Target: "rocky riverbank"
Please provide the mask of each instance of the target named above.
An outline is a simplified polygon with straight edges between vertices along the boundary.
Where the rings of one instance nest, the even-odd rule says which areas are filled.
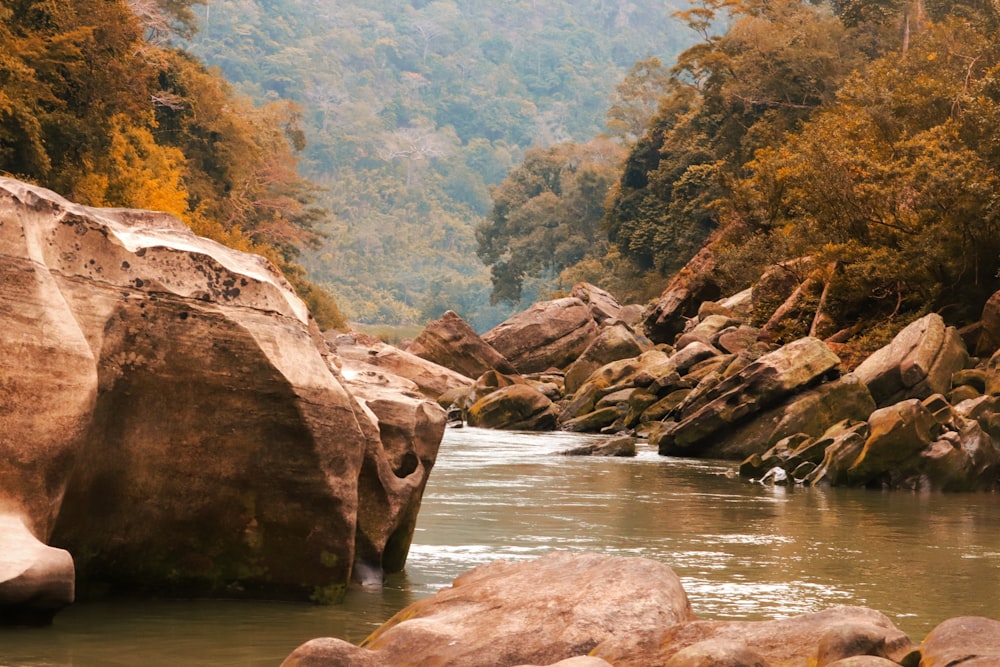
[[[399,667],[431,665],[462,667],[557,665],[561,667],[810,667],[926,667],[958,664],[983,666],[1000,664],[1000,621],[975,616],[945,620],[917,644],[880,612],[862,607],[837,607],[813,614],[765,621],[709,621],[697,619],[680,581],[668,566],[647,559],[604,556],[591,553],[553,552],[534,561],[492,563],[459,576],[451,587],[406,607],[358,646],[333,638],[315,639],[298,648],[284,662],[282,667]]]
[[[788,301],[761,315],[768,302],[753,290],[692,305],[689,289],[671,289],[642,317],[634,307],[624,307],[593,285],[580,284],[565,298],[539,303],[479,337],[452,312],[427,326],[409,349],[415,354],[468,375],[468,386],[449,389],[437,397],[441,405],[470,425],[499,429],[598,432],[647,439],[662,455],[738,460],[743,477],[759,481],[919,490],[971,491],[1000,489],[1000,356],[991,342],[990,309],[974,333],[958,331],[933,312],[907,325],[889,344],[851,366],[840,356],[853,352],[834,338],[821,339],[813,335],[782,342],[774,336]],[[760,328],[750,323],[763,319],[770,323]]]

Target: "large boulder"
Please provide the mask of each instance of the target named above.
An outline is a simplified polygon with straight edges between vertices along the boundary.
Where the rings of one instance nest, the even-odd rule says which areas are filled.
[[[517,383],[496,390],[482,397],[469,407],[466,414],[467,421],[470,426],[495,429],[537,431],[547,431],[556,429],[559,412],[550,399],[533,386],[525,383]]]
[[[536,373],[552,368],[564,368],[577,359],[598,335],[599,329],[587,305],[576,297],[566,297],[559,299],[536,303],[526,310],[513,316],[484,334],[481,338],[512,363],[519,373]]]
[[[475,379],[490,370],[495,370],[501,373],[510,374],[516,373],[514,367],[498,352],[482,340],[472,327],[453,311],[449,310],[438,319],[428,324],[407,348],[407,352],[450,369],[470,378]]]
[[[652,342],[672,344],[677,335],[684,331],[689,320],[697,315],[700,305],[704,302],[719,299],[721,292],[715,272],[716,262],[712,250],[707,245],[674,276],[652,308],[646,313],[643,328],[645,334]]]
[[[357,334],[342,334],[331,336],[328,342],[339,357],[378,367],[394,375],[408,379],[415,383],[423,394],[431,399],[435,399],[449,391],[470,388],[473,383],[471,378],[451,369],[373,338]]]
[[[697,455],[702,457],[736,460],[764,452],[783,439],[796,434],[819,437],[830,427],[845,420],[865,420],[876,407],[865,386],[848,375],[792,395],[783,403],[758,413],[751,418],[730,428],[717,431],[709,438],[695,444]],[[676,439],[653,439],[652,444],[667,454],[675,451]]]
[[[570,366],[566,371],[564,385],[567,394],[575,393],[596,369],[614,361],[636,357],[649,348],[649,344],[636,336],[628,326],[622,323],[618,323],[605,328]]]
[[[1000,621],[981,617],[957,617],[943,621],[930,632],[921,644],[922,657],[920,667],[959,665],[963,667],[990,667],[1000,664]]]
[[[428,460],[443,430],[434,424],[433,407],[412,409],[414,428],[425,441],[412,443],[412,457],[381,433],[376,409],[367,409],[344,387],[338,365],[303,303],[269,261],[200,238],[171,216],[143,211],[93,209],[72,204],[50,191],[0,178],[0,343],[4,405],[0,458],[18,465],[0,467],[0,506],[20,516],[35,537],[73,553],[79,584],[97,581],[137,591],[333,599],[347,586],[354,565],[360,525],[367,540],[393,550],[392,567],[399,567],[410,522],[430,465],[411,465],[412,458]],[[360,507],[362,486],[368,499],[382,493],[395,499],[376,507]],[[383,555],[367,551],[362,560],[379,566]],[[372,516],[359,522],[359,511]]]
[[[951,379],[954,373],[964,368],[968,360],[968,355],[963,339],[953,327],[947,327],[939,315],[932,313],[906,326],[888,345],[869,356],[854,371],[857,377],[868,386],[877,404],[882,408],[909,398],[923,399],[936,393],[946,394],[951,388]]]
[[[809,665],[829,665],[835,660],[852,656],[871,655],[890,659],[897,664],[913,660],[916,648],[905,634],[881,613],[864,607],[835,607],[824,611],[783,619],[764,621],[697,621],[665,628],[650,625],[631,637],[617,636],[602,643],[591,653],[619,667],[647,667],[651,665],[714,667],[721,665],[737,665],[744,667],[760,664],[805,667]],[[742,656],[743,662],[732,662],[733,656]]]
[[[587,305],[594,320],[600,325],[612,321],[621,319],[623,307],[609,292],[587,282],[583,282],[575,284],[570,293],[571,297],[577,298]]]
[[[282,664],[286,667],[333,667],[337,665],[370,665],[402,667],[424,665],[459,667],[530,664],[543,666],[586,654],[603,642],[616,637],[626,638],[650,627],[668,628],[694,620],[692,609],[677,577],[669,567],[648,559],[615,557],[589,553],[553,552],[538,559],[521,562],[495,562],[461,575],[450,587],[406,607],[357,647],[333,639],[315,640],[296,649]]]
[[[0,514],[0,625],[48,625],[60,609],[73,602],[75,587],[75,572],[72,557],[67,551],[48,546],[39,541],[28,529],[20,516],[9,514]]]
[[[839,360],[821,340],[806,337],[762,356],[734,374],[722,380],[680,407],[681,413],[677,425],[664,432],[657,445],[661,455],[700,456],[722,436],[750,423],[765,411],[778,407],[790,397],[822,382],[838,372]],[[754,452],[742,450],[725,454],[730,458],[742,458]],[[769,422],[763,426],[770,431],[775,427]],[[762,453],[764,448],[757,446],[757,453]],[[759,421],[753,428],[761,427]]]

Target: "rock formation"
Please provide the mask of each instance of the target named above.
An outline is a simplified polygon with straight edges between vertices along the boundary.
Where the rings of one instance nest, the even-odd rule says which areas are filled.
[[[519,373],[536,373],[552,368],[563,368],[576,359],[598,335],[599,329],[587,305],[577,297],[568,297],[537,303],[484,334],[482,339],[512,363]]]
[[[517,373],[514,367],[499,353],[480,338],[468,323],[450,309],[438,319],[428,324],[407,348],[407,352],[453,370],[469,378],[474,379],[491,370],[506,374]]]
[[[716,621],[696,619],[681,584],[670,568],[652,560],[583,553],[553,552],[534,561],[495,562],[461,575],[451,586],[402,610],[358,646],[333,638],[316,639],[303,644],[284,660],[283,667],[404,667],[431,664],[446,667],[518,665],[647,667],[654,664],[675,667],[910,667],[937,665],[1000,665],[1000,621],[977,617],[960,617],[942,621],[918,646],[883,614],[870,608],[841,606],[789,618],[755,621]]]
[[[0,467],[0,510],[20,519],[36,538],[72,553],[81,584],[98,581],[132,590],[335,599],[354,572],[401,568],[421,493],[444,428],[444,411],[419,397],[354,399],[340,374],[338,364],[300,300],[270,262],[194,236],[182,223],[164,214],[127,210],[98,210],[71,204],[48,190],[0,178],[0,360],[2,401],[0,458],[13,464]],[[5,532],[0,535],[0,554],[7,549]]]

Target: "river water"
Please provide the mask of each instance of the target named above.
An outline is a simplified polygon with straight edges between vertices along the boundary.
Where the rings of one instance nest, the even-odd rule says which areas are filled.
[[[358,642],[398,609],[445,586],[461,572],[496,559],[529,559],[553,549],[586,550],[659,559],[679,574],[697,615],[704,619],[766,619],[817,611],[838,604],[864,605],[883,611],[917,642],[942,619],[960,615],[981,615],[1000,619],[1000,495],[920,495],[857,490],[764,488],[735,478],[733,463],[665,458],[642,446],[634,459],[556,456],[594,437],[566,433],[528,434],[468,429],[448,430],[426,493],[406,571],[389,577],[383,590],[352,590],[344,604],[330,607],[238,601],[155,601],[76,604],[60,613],[50,629],[0,629],[0,667],[74,666],[172,667],[177,665],[275,667],[300,643],[316,636],[334,636]]]

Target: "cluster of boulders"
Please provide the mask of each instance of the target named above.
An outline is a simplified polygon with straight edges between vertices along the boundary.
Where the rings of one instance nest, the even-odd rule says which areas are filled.
[[[513,563],[498,561],[463,574],[451,586],[400,611],[358,646],[333,638],[314,639],[296,649],[284,662],[282,667],[402,667],[424,665],[475,667],[499,665],[578,667],[808,667],[928,667],[932,665],[1000,665],[1000,621],[979,617],[959,617],[943,621],[917,645],[884,615],[870,608],[841,606],[801,616],[765,621],[698,621],[676,574],[667,566],[649,559],[616,557],[587,553],[553,552],[536,560]]]
[[[0,543],[0,622],[44,623],[77,593],[119,587],[138,592],[336,600],[352,579],[369,582],[404,566],[423,491],[445,428],[446,413],[426,395],[442,393],[447,385],[422,388],[383,369],[355,368],[338,358],[280,272],[262,257],[238,252],[197,236],[172,216],[144,211],[95,209],[74,205],[48,190],[0,177]]]
[[[789,282],[787,270],[761,279],[768,289],[753,288],[727,298],[694,301],[706,291],[672,287],[651,310],[620,306],[608,292],[581,282],[569,296],[535,304],[480,337],[452,311],[426,327],[406,351],[455,371],[467,380],[436,396],[456,424],[515,430],[555,430],[613,434],[648,440],[662,455],[739,460],[742,475],[758,481],[940,490],[980,490],[1000,487],[1000,354],[973,358],[962,335],[931,312],[903,329],[891,342],[850,370],[836,352],[845,350],[836,334],[821,340],[824,319],[818,317],[812,334],[782,342],[780,324],[805,287],[781,284],[789,296],[775,302],[776,283]],[[608,453],[591,447],[574,453]],[[760,316],[765,307],[775,311],[769,318]],[[614,447],[616,456],[630,450]]]

